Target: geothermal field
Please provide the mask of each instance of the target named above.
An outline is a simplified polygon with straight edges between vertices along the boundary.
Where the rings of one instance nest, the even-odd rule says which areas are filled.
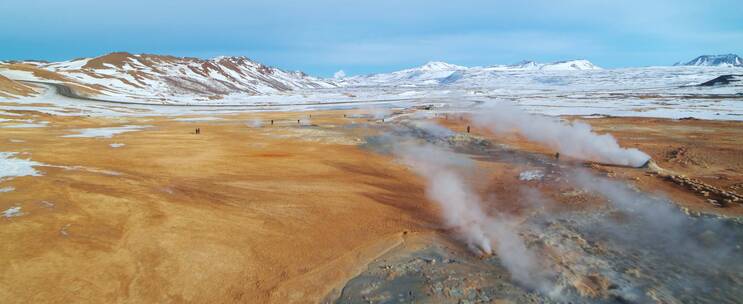
[[[0,64],[0,261],[0,303],[740,303],[743,296],[743,99],[737,67],[662,67],[602,70],[585,61],[545,64],[536,69],[512,66],[469,68],[438,63],[387,74],[329,80],[276,70],[242,58],[218,58],[207,61],[174,57],[119,53],[55,63],[7,62]],[[236,81],[253,76],[261,81]]]

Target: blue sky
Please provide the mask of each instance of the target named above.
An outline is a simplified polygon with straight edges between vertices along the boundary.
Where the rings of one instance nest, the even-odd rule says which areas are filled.
[[[385,72],[419,65],[431,60],[439,60],[468,66],[512,63],[525,59],[544,61],[585,58],[602,67],[666,65],[702,54],[743,53],[743,0],[610,1],[594,0],[456,1],[412,0],[342,1],[328,0],[306,1],[271,1],[185,0],[175,1],[137,0],[119,1],[87,0],[1,0],[0,5],[0,60],[17,59],[65,60],[73,58],[95,56],[114,51],[167,54],[182,56],[207,57],[222,55],[243,55],[264,63],[290,70],[302,70],[311,74],[328,76],[341,69],[350,74]]]

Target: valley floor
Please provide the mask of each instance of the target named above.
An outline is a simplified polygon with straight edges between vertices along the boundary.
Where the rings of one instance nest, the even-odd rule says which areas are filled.
[[[5,111],[0,112],[0,153],[0,165],[8,176],[0,176],[0,210],[5,210],[0,221],[0,297],[6,303],[104,303],[120,302],[269,303],[414,301],[443,302],[503,300],[507,302],[548,301],[549,297],[516,283],[495,257],[479,258],[457,239],[455,231],[443,226],[439,208],[426,198],[425,182],[397,160],[364,144],[405,118],[410,110],[398,111],[394,120],[381,121],[364,110],[214,114],[183,116],[62,116],[31,109],[26,105],[3,103]],[[743,122],[603,117],[583,120],[600,132],[611,132],[623,146],[636,147],[648,153],[664,171],[594,165],[588,166],[592,174],[670,198],[692,216],[739,220],[743,212],[741,201],[719,208],[708,202],[709,195],[671,181],[668,176],[687,176],[716,189],[743,196]],[[604,200],[576,189],[564,179],[522,180],[519,174],[537,165],[559,171],[563,166],[585,167],[580,161],[562,158],[555,164],[553,152],[518,137],[497,136],[477,129],[466,135],[467,116],[434,116],[429,119],[464,135],[508,147],[508,151],[486,150],[469,153],[482,172],[473,182],[480,193],[497,195],[504,204],[491,207],[491,212],[512,214],[526,223],[539,209],[524,202],[523,189],[529,189],[554,202],[550,212],[603,212]],[[555,222],[589,241],[575,250],[608,259],[601,273],[575,269],[571,276],[557,280],[568,298],[584,301],[606,301],[654,299],[660,302],[731,301],[741,294],[732,287],[743,282],[737,265],[729,265],[728,273],[709,274],[726,277],[715,295],[704,295],[708,287],[689,282],[686,290],[672,284],[685,274],[674,267],[658,274],[637,260],[629,260],[637,276],[626,275],[606,257],[619,252],[583,230],[581,222]],[[515,163],[503,153],[527,159]],[[493,271],[477,274],[478,264]],[[743,231],[741,224],[732,224],[735,232]],[[730,254],[740,258],[740,247]],[[740,243],[740,233],[731,241]]]

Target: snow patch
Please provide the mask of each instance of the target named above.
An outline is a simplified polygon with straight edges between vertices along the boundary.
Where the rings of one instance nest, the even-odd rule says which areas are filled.
[[[519,179],[523,181],[528,181],[541,180],[544,178],[544,174],[545,173],[540,170],[530,170],[522,172],[519,175]]]
[[[29,160],[16,158],[14,157],[19,153],[11,152],[0,152],[0,181],[8,178],[24,176],[37,176],[42,175],[32,167],[36,166],[43,166],[44,164]]]
[[[195,117],[193,118],[178,118],[174,119],[175,121],[188,122],[210,121],[224,120],[222,119],[224,118],[216,117]]]
[[[261,127],[265,124],[264,123],[262,120],[258,119],[254,119],[247,122],[246,121],[246,125],[250,127],[257,128]]]
[[[22,116],[22,114],[14,113],[12,112],[0,111],[0,115],[7,116]]]
[[[2,126],[2,128],[40,128],[47,127],[48,122],[40,122],[38,123],[26,123],[16,124],[12,125]]]
[[[3,217],[7,218],[16,217],[20,216],[24,214],[21,210],[21,207],[19,206],[15,206],[17,207],[12,207],[7,209],[1,213]]]
[[[80,133],[78,134],[73,134],[61,136],[68,138],[110,138],[115,135],[124,133],[129,132],[139,131],[145,128],[153,127],[149,125],[142,126],[134,125],[127,125],[119,127],[92,128],[84,129],[79,129],[73,130]]]

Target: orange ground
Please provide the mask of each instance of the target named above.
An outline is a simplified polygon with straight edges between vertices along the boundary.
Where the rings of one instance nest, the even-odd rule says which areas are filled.
[[[388,159],[347,144],[324,144],[319,137],[294,127],[252,128],[245,126],[246,117],[214,122],[178,122],[167,119],[127,119],[126,124],[152,124],[152,129],[118,135],[111,139],[59,138],[74,128],[124,124],[119,120],[45,117],[53,126],[39,129],[4,129],[0,134],[0,151],[28,152],[34,161],[63,166],[83,166],[92,170],[42,167],[43,177],[21,177],[1,184],[17,189],[1,195],[0,210],[21,204],[26,216],[0,220],[0,237],[4,240],[0,265],[0,298],[21,302],[232,302],[236,301],[285,303],[289,300],[317,301],[350,277],[371,258],[399,242],[402,231],[417,230],[435,214],[426,207],[421,185],[401,166]],[[323,120],[318,112],[313,119],[316,123],[333,123],[332,119]],[[192,134],[194,126],[201,126],[202,135]],[[121,148],[108,147],[113,142],[127,144]],[[24,139],[26,143],[10,143],[9,139]],[[122,175],[104,174],[101,170],[115,171]],[[330,133],[331,137],[353,135]],[[44,201],[55,204],[51,207],[45,206]]]

